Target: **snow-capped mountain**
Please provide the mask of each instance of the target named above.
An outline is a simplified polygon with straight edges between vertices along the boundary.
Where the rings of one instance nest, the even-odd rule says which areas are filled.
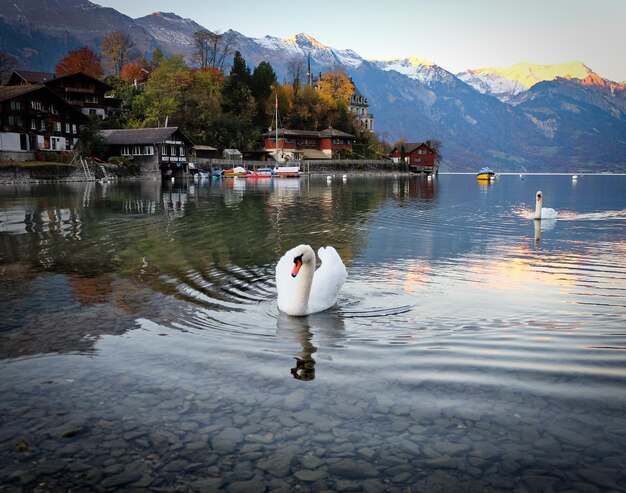
[[[330,67],[334,66],[341,67],[349,67],[353,68],[359,65],[363,60],[359,55],[352,50],[340,50],[329,47],[321,43],[306,33],[300,33],[290,38],[282,39],[269,36],[269,35],[259,39],[251,38],[262,47],[270,50],[287,53],[291,55],[301,56],[305,60],[309,55],[320,65]]]
[[[445,170],[472,171],[485,162],[500,170],[560,171],[570,169],[626,169],[626,85],[605,80],[581,62],[558,65],[517,64],[505,69],[478,69],[455,75],[434,63],[413,57],[402,59],[367,61],[352,50],[331,48],[303,32],[285,40],[269,36],[253,39],[230,29],[225,32],[232,50],[239,50],[251,70],[263,61],[269,62],[281,83],[292,81],[295,69],[303,82],[309,61],[315,78],[320,72],[341,68],[352,78],[360,92],[368,99],[376,133],[390,144],[401,138],[413,141],[436,139],[441,141]],[[193,65],[193,33],[204,28],[190,19],[184,19],[172,13],[156,13],[135,20],[110,8],[103,8],[87,0],[0,0],[0,36],[2,49],[21,60],[23,69],[49,71],[71,50],[86,45],[98,49],[103,36],[120,30],[132,38],[137,49],[148,58],[156,47],[166,54],[182,54]]]
[[[385,71],[394,71],[413,79],[428,85],[434,82],[441,82],[439,83],[451,82],[454,77],[454,75],[442,68],[432,62],[415,57],[410,57],[403,59],[379,60],[373,60],[372,63],[379,68]]]
[[[470,70],[457,74],[459,78],[482,93],[492,95],[503,101],[508,101],[538,83],[544,81],[550,81],[559,78],[584,80],[590,76],[595,76],[600,79],[593,71],[580,61],[574,61],[569,63],[548,65],[544,65],[529,63],[519,63],[507,68],[483,68]]]
[[[193,40],[193,34],[198,31],[204,29],[201,25],[190,19],[181,17],[173,13],[155,12],[153,14],[136,19],[135,22],[145,30],[166,52],[178,51],[188,56],[193,52],[194,41]]]

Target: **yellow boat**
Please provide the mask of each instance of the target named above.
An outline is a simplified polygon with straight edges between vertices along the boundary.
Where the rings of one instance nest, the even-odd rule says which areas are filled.
[[[478,179],[476,180],[484,181],[482,180],[488,181],[495,177],[495,172],[491,169],[487,167],[483,167],[477,174],[476,178]]]

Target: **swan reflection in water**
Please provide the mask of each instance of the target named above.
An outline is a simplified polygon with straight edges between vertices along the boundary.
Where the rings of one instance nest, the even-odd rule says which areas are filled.
[[[541,231],[548,231],[553,230],[556,224],[556,219],[546,219],[542,220],[536,219],[534,221],[534,234],[535,242],[540,242],[541,238]]]
[[[336,309],[331,309],[304,317],[294,317],[278,312],[276,337],[285,340],[295,342],[300,345],[300,351],[295,355],[296,365],[289,370],[294,379],[306,381],[315,380],[315,366],[316,362],[313,356],[317,351],[317,347],[313,341],[314,336],[319,347],[336,347],[340,346],[339,342],[344,339],[344,320]]]

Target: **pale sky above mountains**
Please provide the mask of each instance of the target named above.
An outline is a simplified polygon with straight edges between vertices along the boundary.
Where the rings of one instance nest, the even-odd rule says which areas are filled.
[[[259,38],[268,35],[285,39],[303,31],[325,45],[338,49],[352,49],[365,59],[384,59],[414,56],[431,61],[453,73],[471,69],[490,67],[505,68],[517,63],[557,64],[580,60],[601,76],[616,81],[626,80],[626,59],[623,48],[626,44],[626,0],[389,0],[375,3],[352,0],[316,0],[312,2],[235,0],[228,2],[221,0],[91,0],[96,4],[113,8],[133,18],[145,16],[155,11],[172,12],[182,17],[192,19],[207,29],[224,31],[233,29],[249,37]]]

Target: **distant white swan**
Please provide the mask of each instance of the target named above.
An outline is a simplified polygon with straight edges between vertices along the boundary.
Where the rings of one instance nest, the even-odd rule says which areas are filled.
[[[534,219],[538,220],[549,219],[556,219],[557,213],[555,209],[542,207],[542,192],[537,190],[536,197],[536,205]]]
[[[318,255],[323,264],[315,271],[316,263],[315,251],[308,245],[300,245],[285,253],[276,266],[276,283],[278,295],[278,308],[289,315],[298,316],[303,316],[322,311],[328,309],[336,303],[339,292],[347,277],[347,272],[342,260],[336,250],[332,246],[323,247],[318,250]]]

